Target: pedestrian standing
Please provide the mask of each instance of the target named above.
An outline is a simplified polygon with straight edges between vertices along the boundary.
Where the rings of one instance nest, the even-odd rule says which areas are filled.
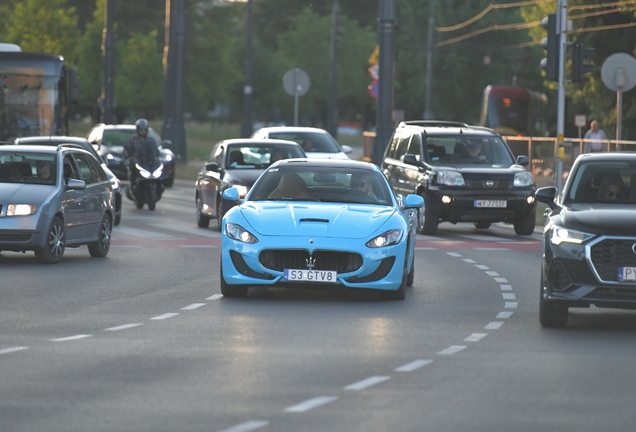
[[[607,137],[605,133],[600,127],[598,121],[593,120],[590,125],[590,129],[586,133],[584,137],[585,140],[584,145],[584,153],[592,152],[596,152],[603,151],[604,147],[603,140],[607,140]]]

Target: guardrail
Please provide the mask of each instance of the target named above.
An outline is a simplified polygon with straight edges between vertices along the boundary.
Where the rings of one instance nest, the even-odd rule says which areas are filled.
[[[529,158],[531,171],[538,187],[545,186],[552,186],[556,184],[556,164],[559,146],[556,137],[502,136],[509,146],[515,156],[526,154]],[[567,177],[575,159],[583,152],[585,143],[593,141],[580,138],[566,138],[562,144],[565,155],[563,159],[563,181]],[[616,140],[603,140],[603,151],[636,151],[636,141]],[[363,132],[364,146],[363,158],[370,161],[373,147],[374,132]]]

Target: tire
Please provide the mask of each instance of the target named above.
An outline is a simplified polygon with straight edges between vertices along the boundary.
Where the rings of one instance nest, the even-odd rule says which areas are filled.
[[[51,223],[50,227],[49,227],[44,248],[35,249],[35,254],[38,261],[42,263],[52,264],[60,261],[63,256],[65,249],[65,230],[64,225],[61,219],[56,216]]]
[[[220,273],[220,277],[221,293],[226,297],[246,297],[250,286],[244,285],[235,285],[227,284],[223,276],[223,270],[221,265]]]
[[[218,196],[220,197],[217,197],[217,209],[216,213],[217,227],[218,231],[222,232],[222,219],[224,215],[222,211],[222,197]]]
[[[404,300],[406,296],[406,290],[407,280],[406,267],[404,267],[403,272],[402,280],[400,285],[398,289],[394,291],[381,291],[381,297],[385,300]]]
[[[116,214],[114,222],[114,226],[118,226],[120,224],[121,220],[121,214],[117,215]]]
[[[568,307],[563,306],[546,301],[541,293],[540,300],[540,322],[542,326],[556,328],[564,327],[567,323],[568,319]]]
[[[110,248],[112,229],[110,216],[107,214],[105,214],[99,226],[98,239],[97,241],[88,244],[88,248],[89,252],[92,257],[105,257],[108,253]]]
[[[486,222],[482,221],[480,222],[475,222],[474,224],[477,229],[486,229],[490,228],[491,224],[491,222]]]
[[[514,223],[514,228],[517,235],[529,235],[533,234],[535,228],[536,220],[536,207],[528,214],[517,219]]]
[[[202,206],[200,197],[197,194],[196,201],[196,216],[197,226],[202,228],[206,228],[208,227],[211,219],[203,214],[201,208]]]
[[[424,201],[424,205],[418,211],[418,232],[422,234],[429,235],[436,235],[439,222],[439,217],[433,213],[429,206],[427,206],[426,199],[423,195]]]
[[[146,201],[148,205],[148,207],[150,211],[154,211],[156,206],[157,198],[157,192],[156,188],[152,188],[150,186],[147,190],[146,197]]]
[[[411,268],[411,269],[407,275],[406,282],[406,286],[409,287],[413,286],[414,282],[414,277],[415,261],[414,256],[412,261]]]

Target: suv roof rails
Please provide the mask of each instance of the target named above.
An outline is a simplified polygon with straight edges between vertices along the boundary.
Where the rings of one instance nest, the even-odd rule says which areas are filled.
[[[470,126],[466,123],[455,121],[450,121],[428,120],[412,120],[408,121],[403,121],[397,126],[400,127],[406,126],[441,127],[453,127],[466,128]]]

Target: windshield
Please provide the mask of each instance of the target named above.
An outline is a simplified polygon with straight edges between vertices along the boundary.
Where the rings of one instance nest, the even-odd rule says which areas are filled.
[[[619,204],[636,204],[636,163],[632,163],[613,161],[591,161],[581,164],[573,175],[569,188],[566,194],[566,203],[596,203]]]
[[[515,163],[513,156],[506,145],[500,137],[486,136],[474,136],[463,134],[461,135],[435,136],[428,136],[426,140],[426,154],[428,158],[428,162],[434,165],[454,166],[457,165],[476,165],[496,167],[507,167]]]
[[[339,153],[341,150],[338,144],[332,136],[328,133],[306,132],[300,132],[286,131],[284,132],[270,132],[269,138],[274,139],[279,139],[293,141],[299,144],[305,152]]]
[[[24,60],[18,61],[0,60],[0,140],[9,140],[16,137],[29,136],[49,135],[53,134],[58,120],[60,106],[58,84],[60,80],[60,70],[54,70],[56,65],[42,60]]]
[[[312,201],[385,205],[392,205],[392,194],[382,174],[374,171],[334,166],[330,167],[321,166],[317,167],[308,166],[287,165],[279,168],[271,168],[264,173],[254,187],[248,198],[253,201],[273,200],[278,201]]]
[[[305,157],[302,151],[299,147],[291,145],[260,146],[238,145],[230,145],[227,150],[227,154],[226,165],[227,169],[264,169],[270,166],[272,163],[282,159],[299,158]]]
[[[0,183],[25,183],[49,185],[56,185],[56,156],[51,154],[27,153],[17,151],[0,152]]]

